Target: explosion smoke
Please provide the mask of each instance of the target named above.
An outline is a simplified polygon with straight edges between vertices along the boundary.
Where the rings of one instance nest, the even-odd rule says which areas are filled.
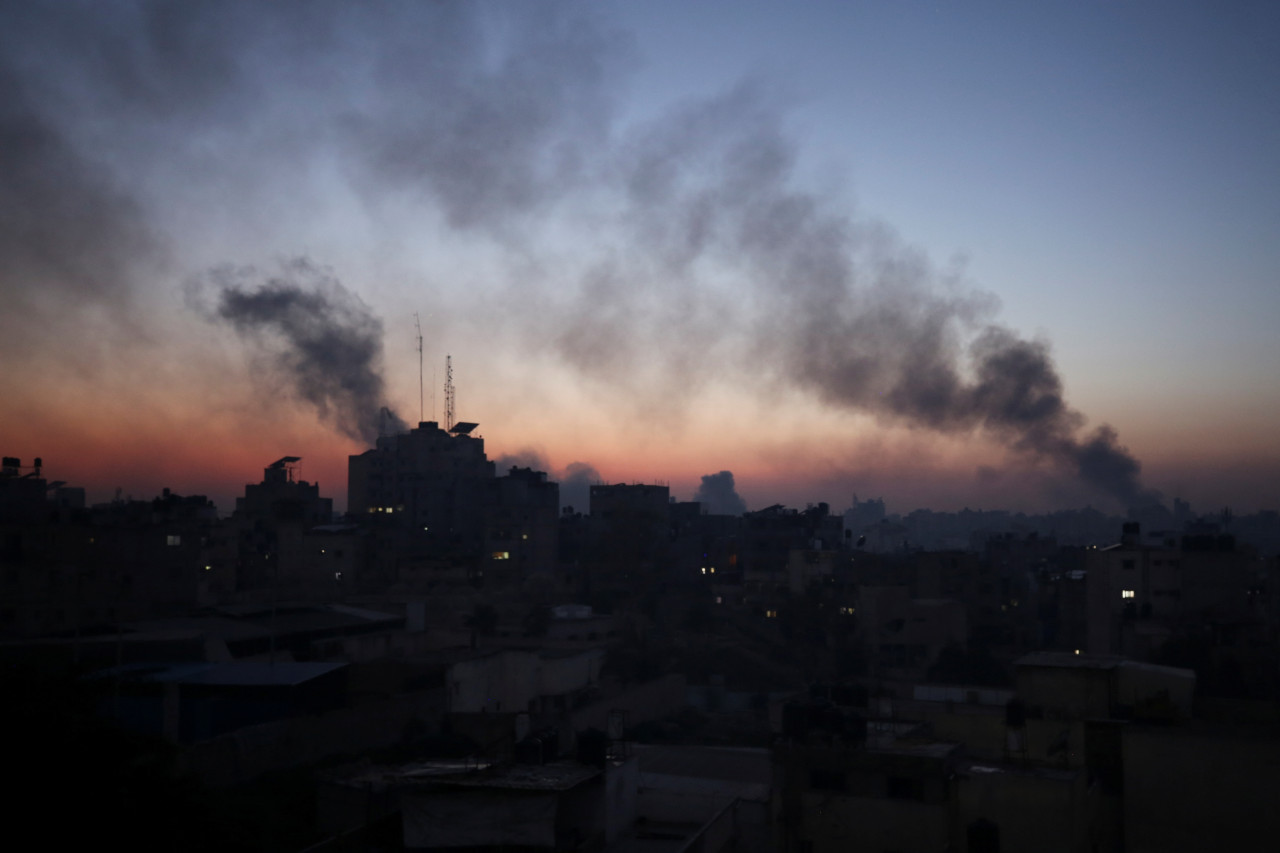
[[[708,513],[720,515],[740,515],[746,512],[746,503],[737,492],[732,471],[725,470],[718,473],[702,476],[700,486],[692,499],[706,505]]]
[[[381,373],[383,326],[362,301],[345,289],[331,273],[301,258],[284,265],[279,274],[263,281],[254,270],[221,268],[209,275],[218,289],[217,302],[210,318],[229,322],[238,333],[269,353],[269,362],[290,382],[297,394],[346,435],[371,445],[381,432],[404,432],[408,427],[384,405],[384,383]]]

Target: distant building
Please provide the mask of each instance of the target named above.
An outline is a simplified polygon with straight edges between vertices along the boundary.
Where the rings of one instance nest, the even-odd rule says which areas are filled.
[[[301,457],[286,456],[266,467],[260,484],[246,484],[244,496],[236,499],[235,515],[246,520],[281,522],[296,522],[306,524],[327,524],[333,520],[332,499],[319,497],[319,485],[295,478],[296,465]]]

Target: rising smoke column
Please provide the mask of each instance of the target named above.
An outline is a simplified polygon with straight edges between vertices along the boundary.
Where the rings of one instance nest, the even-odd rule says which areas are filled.
[[[264,278],[252,269],[220,269],[209,274],[208,281],[216,290],[214,306],[203,311],[210,319],[228,322],[241,336],[260,347],[272,368],[287,380],[299,397],[313,405],[320,415],[348,437],[371,445],[381,433],[405,431],[405,424],[385,406],[382,374],[383,324],[358,297],[346,290],[330,272],[302,258],[286,263],[276,275]]]
[[[700,485],[693,499],[706,505],[709,513],[721,515],[740,515],[746,512],[746,503],[737,492],[732,471],[725,470],[717,473],[702,476]]]

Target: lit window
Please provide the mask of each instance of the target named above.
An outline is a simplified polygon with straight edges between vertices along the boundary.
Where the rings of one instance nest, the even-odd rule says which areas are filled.
[[[722,604],[723,600],[722,596],[716,596],[715,599],[715,603],[718,604]]]
[[[211,565],[205,565],[204,568],[205,571],[211,571],[212,567]]]
[[[1122,590],[1121,595],[1122,599],[1131,599],[1135,598],[1135,590]]]
[[[521,535],[522,540],[527,540],[528,538],[528,534],[526,533]]]
[[[510,555],[508,551],[496,551],[492,553],[492,560],[506,560],[510,559]]]
[[[777,618],[777,610],[766,610],[765,613],[766,618]]]
[[[166,542],[167,546],[181,546],[181,539],[180,535],[166,535]]]

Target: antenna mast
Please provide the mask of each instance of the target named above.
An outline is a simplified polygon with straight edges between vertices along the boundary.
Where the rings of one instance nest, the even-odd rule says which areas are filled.
[[[455,388],[453,382],[453,376],[451,362],[451,355],[446,355],[445,409],[445,425],[446,431],[452,430],[454,425],[455,407]]]
[[[418,312],[415,312],[415,326],[417,334],[417,346],[419,357],[420,400],[420,407],[419,422],[423,421],[424,412],[423,407],[424,403],[423,380],[423,340]]]

